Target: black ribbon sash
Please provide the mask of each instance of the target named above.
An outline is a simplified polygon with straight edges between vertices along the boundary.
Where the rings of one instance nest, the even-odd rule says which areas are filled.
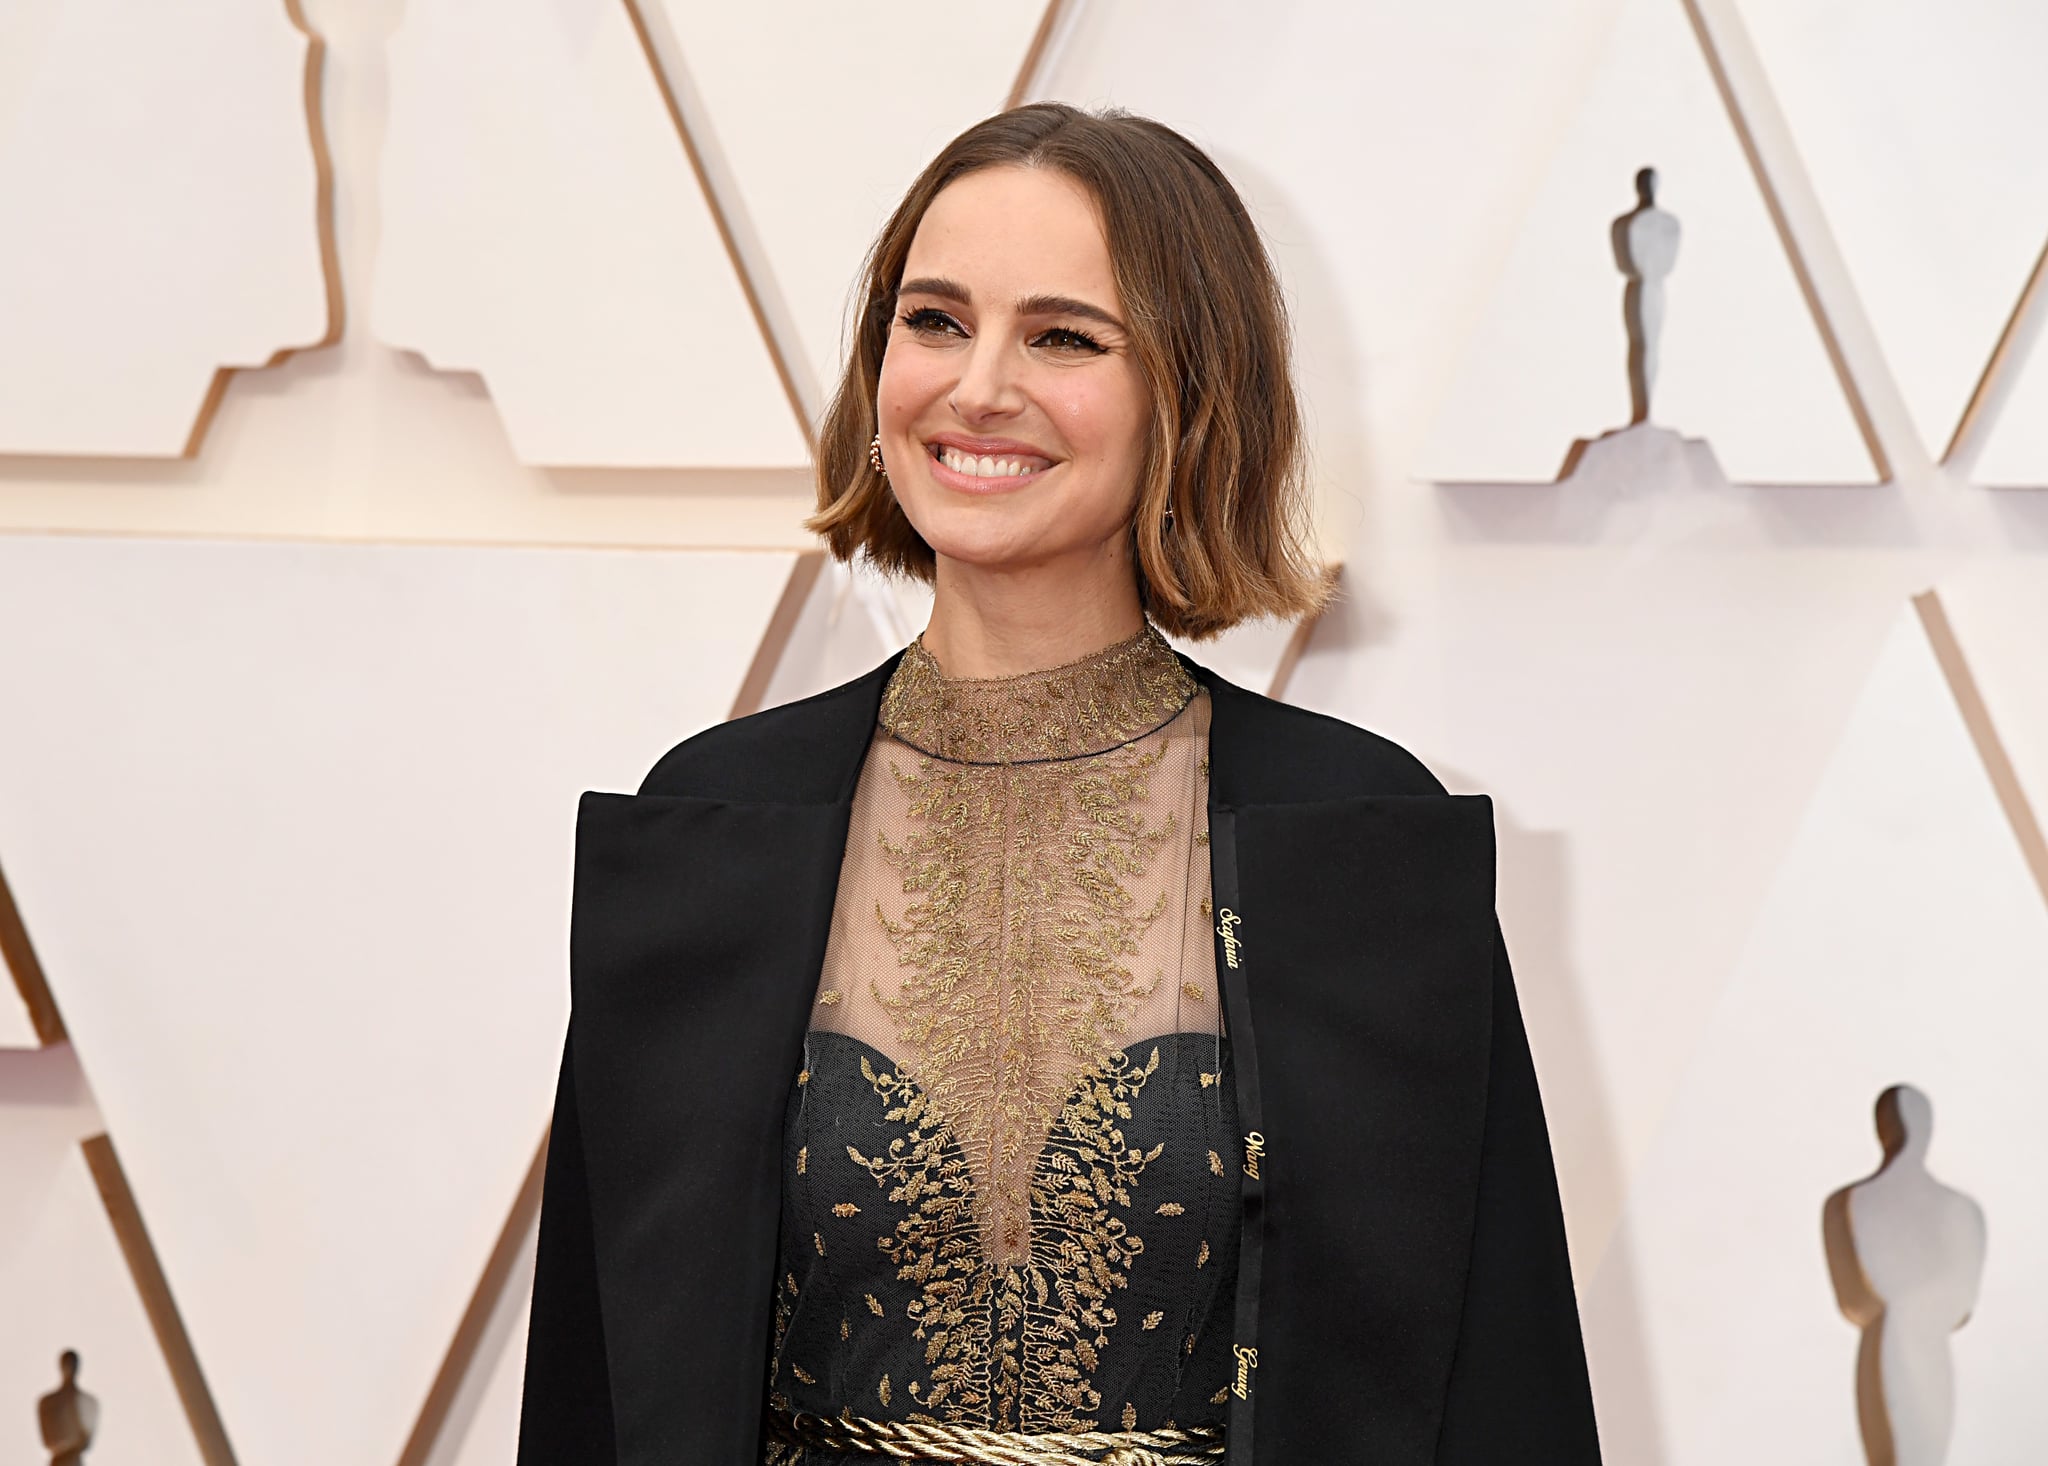
[[[1258,1358],[1258,1332],[1265,1200],[1266,1142],[1262,1129],[1258,1055],[1246,978],[1255,942],[1245,918],[1238,875],[1235,810],[1214,807],[1209,822],[1217,974],[1223,996],[1236,1084],[1239,1122],[1244,1128],[1237,1157],[1241,1204],[1240,1252],[1233,1330],[1234,1373],[1229,1385],[1225,1466],[1252,1466]]]

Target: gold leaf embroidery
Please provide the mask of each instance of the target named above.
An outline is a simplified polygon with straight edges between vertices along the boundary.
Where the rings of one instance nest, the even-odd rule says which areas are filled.
[[[1120,747],[1167,722],[1193,699],[1198,686],[1157,631],[1149,623],[1130,639],[1063,666],[1018,676],[987,680],[948,679],[919,636],[907,649],[884,690],[880,711],[881,724],[900,740],[925,754],[964,764],[999,765],[1071,759]]]
[[[1112,1410],[1092,1384],[1120,1319],[1114,1303],[1142,1250],[1139,1180],[1165,1147],[1129,1144],[1134,1098],[1162,1067],[1161,1051],[1129,1045],[1134,1014],[1149,996],[1170,1016],[1175,984],[1190,1001],[1206,1002],[1206,986],[1148,956],[1159,933],[1193,914],[1169,905],[1166,890],[1181,889],[1178,863],[1154,901],[1132,891],[1167,850],[1186,855],[1202,794],[1177,818],[1153,803],[1149,789],[1174,741],[1135,742],[1180,715],[1199,690],[1150,628],[1132,641],[1053,673],[979,683],[947,682],[920,643],[906,652],[883,695],[883,730],[925,757],[875,766],[898,786],[878,797],[910,818],[849,849],[849,859],[880,860],[899,876],[908,904],[874,902],[876,926],[894,949],[896,973],[834,984],[817,998],[820,1028],[858,1032],[841,1014],[873,998],[893,1022],[895,1042],[859,1068],[893,1130],[866,1150],[844,1148],[893,1204],[878,1246],[909,1292],[899,1307],[924,1366],[896,1365],[919,1419],[1035,1433],[1103,1429]],[[1144,1332],[1161,1328],[1166,1311],[1129,1311]],[[1185,1205],[1141,1197],[1154,1215],[1185,1216]],[[885,1407],[895,1387],[887,1376],[876,1387]],[[845,1201],[831,1208],[842,1219],[862,1210]],[[1135,1403],[1124,1404],[1120,1418],[1135,1429]],[[861,1295],[878,1319],[881,1300]]]
[[[813,1385],[817,1383],[816,1379],[805,1370],[802,1366],[791,1363],[791,1370],[795,1377],[802,1382],[809,1385]]]
[[[798,1148],[795,1171],[800,1177],[806,1173],[808,1145]]]
[[[1135,909],[1121,879],[1142,876],[1175,827],[1171,817],[1154,829],[1143,812],[1147,778],[1167,752],[1125,747],[1094,760],[1083,774],[1054,762],[996,768],[923,761],[914,773],[896,769],[919,827],[897,844],[883,839],[884,858],[904,876],[904,890],[915,898],[899,920],[879,919],[907,974],[896,997],[874,996],[891,1014],[927,1101],[945,1117],[967,1155],[987,1252],[1002,1264],[1019,1265],[1028,1251],[1030,1169],[1038,1138],[1047,1133],[1075,1079],[1102,1055],[1114,1051],[1135,1007],[1154,989],[1124,961],[1168,907],[1164,889],[1148,908]]]
[[[909,1080],[894,1074],[877,1075],[874,1088],[888,1118],[906,1126],[908,1135],[862,1165],[910,1212],[879,1243],[903,1281],[921,1285],[908,1310],[931,1373],[919,1400],[944,1418],[997,1429],[1048,1432],[1096,1429],[1102,1402],[1091,1381],[1118,1316],[1111,1299],[1145,1245],[1126,1225],[1138,1177],[1164,1146],[1141,1152],[1127,1144],[1119,1124],[1160,1062],[1155,1050],[1143,1067],[1119,1049],[1077,1085],[1046,1142],[1032,1177],[1029,1203],[1043,1224],[1031,1229],[1023,1266],[998,1265],[980,1246],[974,1192],[959,1141]]]
[[[840,1325],[840,1337],[842,1341],[850,1339],[850,1321],[843,1316]]]
[[[1199,1076],[1201,1087],[1206,1088],[1212,1087],[1220,1077],[1220,1073],[1208,1072],[1201,1072]]]
[[[1137,1417],[1134,1404],[1127,1402],[1123,1410],[1121,1418],[1123,1429],[1127,1431],[1136,1430]]]
[[[1197,1258],[1197,1265],[1198,1269],[1206,1265],[1210,1258],[1211,1254],[1209,1242],[1205,1238],[1200,1245]]]
[[[825,1248],[821,1234],[814,1232],[813,1240],[818,1255],[825,1256]]]
[[[1210,1397],[1209,1403],[1216,1405],[1222,1405],[1227,1403],[1230,1391],[1228,1384]]]
[[[1218,1177],[1225,1175],[1225,1169],[1221,1157],[1213,1150],[1209,1150],[1208,1155],[1211,1172]]]

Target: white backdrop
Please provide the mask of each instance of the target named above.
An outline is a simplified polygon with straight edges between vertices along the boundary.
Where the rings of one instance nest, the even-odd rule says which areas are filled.
[[[1290,0],[1003,0],[993,5],[440,0],[15,0],[0,19],[0,652],[0,864],[70,1036],[45,1050],[9,985],[0,983],[0,1459],[37,1460],[33,1405],[73,1346],[107,1415],[93,1465],[478,1466],[510,1459],[529,1233],[504,1228],[544,1125],[561,1025],[569,821],[580,788],[629,788],[663,748],[744,702],[785,701],[861,673],[921,624],[922,597],[803,560],[807,423],[834,371],[848,286],[872,232],[924,157],[1013,92],[1127,106],[1184,128],[1243,185],[1288,280],[1312,420],[1325,553],[1344,564],[1342,601],[1309,633],[1284,695],[1404,741],[1455,787],[1496,797],[1503,915],[1547,1101],[1610,1460],[1855,1462],[1854,1329],[1835,1311],[1819,1229],[1823,1200],[1877,1162],[1870,1107],[1885,1084],[1915,1082],[1936,1104],[1935,1171],[1985,1204],[1992,1238],[1982,1306],[1958,1339],[1958,1463],[2034,1462],[2048,1443],[2048,1177],[2037,1158],[2048,1094],[2031,1042],[2048,1021],[2048,347],[2033,350],[2048,291],[2027,284],[2048,239],[2048,94],[2031,81],[2048,35],[2028,0]],[[1549,481],[1570,446],[1627,420],[1620,285],[1606,235],[1646,164],[1682,224],[1657,418],[1711,444],[1735,486]],[[110,1133],[228,1446],[195,1437],[77,1143]],[[1237,681],[1267,687],[1301,647],[1292,627],[1263,627],[1196,651]],[[495,1247],[508,1284],[477,1291]]]

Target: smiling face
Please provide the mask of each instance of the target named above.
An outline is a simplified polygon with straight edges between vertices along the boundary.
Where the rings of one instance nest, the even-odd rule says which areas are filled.
[[[939,193],[923,216],[908,253],[878,386],[877,413],[890,486],[909,521],[938,557],[941,582],[962,567],[1001,572],[1055,566],[1131,576],[1128,529],[1138,494],[1149,415],[1147,386],[1132,349],[1097,208],[1083,185],[1053,169],[1001,165],[960,177]]]

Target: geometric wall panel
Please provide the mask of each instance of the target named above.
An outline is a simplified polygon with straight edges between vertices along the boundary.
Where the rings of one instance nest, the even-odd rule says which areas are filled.
[[[11,986],[0,986],[0,1050],[34,1048],[37,1043],[37,1037],[26,1007],[11,991]]]
[[[1,674],[18,710],[0,722],[0,810],[8,875],[242,1466],[346,1466],[397,1461],[546,1122],[566,1007],[566,927],[575,799],[582,788],[631,789],[660,751],[727,713],[792,566],[789,554],[539,551],[0,537]]]
[[[0,954],[0,1052],[12,1049],[29,1049],[37,1047],[40,1041],[35,1022],[24,996],[7,972],[9,964],[5,956]],[[0,867],[0,904],[7,901],[4,879],[4,867]],[[5,919],[6,912],[0,909],[0,921]]]
[[[1459,546],[1436,565],[1433,587],[1379,612],[1369,577],[1324,617],[1286,692],[1289,701],[1370,727],[1408,746],[1454,790],[1490,793],[1500,849],[1498,906],[1543,1089],[1574,1257],[1583,1284],[1608,1243],[1634,1168],[1646,1153],[1868,674],[1908,594],[1923,584],[1896,558],[1837,550],[1728,547],[1733,524],[1717,524],[1713,551],[1700,544],[1583,547]],[[1696,499],[1653,504],[1666,524],[1712,506]]]
[[[203,1462],[77,1138],[59,1137],[42,1117],[47,1106],[11,1100],[5,1068],[21,1062],[19,1055],[0,1060],[0,1222],[0,1400],[0,1460],[28,1463],[45,1461],[34,1408],[38,1397],[57,1387],[59,1355],[67,1349],[80,1353],[79,1384],[100,1401],[101,1417],[90,1459],[116,1466],[201,1466]]]
[[[1983,556],[1954,568],[1939,581],[1939,598],[1989,722],[2010,769],[2010,787],[2000,791],[2023,852],[2033,864],[2044,899],[2048,899],[2048,844],[2041,833],[2048,822],[2048,657],[2042,656],[2042,628],[2048,628],[2048,580],[2039,561],[2025,556],[2003,557]]]
[[[627,12],[616,0],[416,0],[389,41],[390,108],[380,190],[383,221],[373,323],[379,341],[420,352],[437,367],[481,372],[521,462],[573,466],[787,467],[807,462],[807,446]],[[771,51],[747,75],[762,91],[787,98]]]
[[[2039,337],[2048,335],[2036,326],[2037,336],[2027,356],[2009,363],[2012,380],[2009,395],[1985,433],[1983,450],[1973,466],[1971,476],[1976,482],[1994,486],[2048,488],[2048,348]],[[2035,319],[2038,324],[2044,314],[2036,304]]]
[[[1446,392],[1421,474],[1430,480],[1494,482],[1553,479],[1571,442],[1630,421],[1623,287],[1609,239],[1610,221],[1635,207],[1634,176],[1645,165],[1658,170],[1657,205],[1678,216],[1684,233],[1670,280],[1651,420],[1709,441],[1731,479],[1750,483],[1869,482],[1874,467],[1681,0],[1626,0],[1574,120],[1542,181]]]
[[[2048,7],[1997,0],[1749,0],[1742,12],[1862,301],[1925,445],[1937,455],[1946,447],[2048,234],[2048,91],[2040,85],[2040,68],[2048,53]]]
[[[2048,1357],[2048,1252],[2032,1243],[2048,1231],[2048,1176],[2034,1143],[2048,1124],[2048,1072],[2039,1061],[2039,1035],[2048,1024],[2048,917],[1918,618],[1903,609],[1785,861],[1631,1194],[1622,1228],[1583,1301],[1604,1443],[1612,1459],[1690,1466],[1744,1459],[1856,1462],[1855,1329],[1838,1311],[1822,1239],[1821,1206],[1832,1190],[1869,1174],[1879,1158],[1870,1109],[1884,1087],[1910,1081],[1934,1101],[1933,1170],[1985,1206],[1991,1238],[1979,1305],[1953,1340],[1957,1410],[1952,1460],[2021,1460],[2048,1432],[2038,1361]]]
[[[925,0],[890,5],[885,26],[862,6],[715,5],[662,0],[713,136],[697,142],[721,154],[795,324],[810,381],[834,383],[844,355],[842,328],[857,267],[886,218],[918,172],[954,134],[1001,108],[1045,9],[1044,0],[997,0],[969,6]],[[826,126],[810,107],[792,107],[791,98],[843,97]]]
[[[216,375],[224,368],[261,366],[283,351],[316,343],[330,331],[329,304],[318,229],[316,161],[307,112],[308,36],[294,26],[286,4],[222,0],[147,6],[113,0],[11,0],[0,8],[0,381],[0,453],[172,457],[195,451]]]

